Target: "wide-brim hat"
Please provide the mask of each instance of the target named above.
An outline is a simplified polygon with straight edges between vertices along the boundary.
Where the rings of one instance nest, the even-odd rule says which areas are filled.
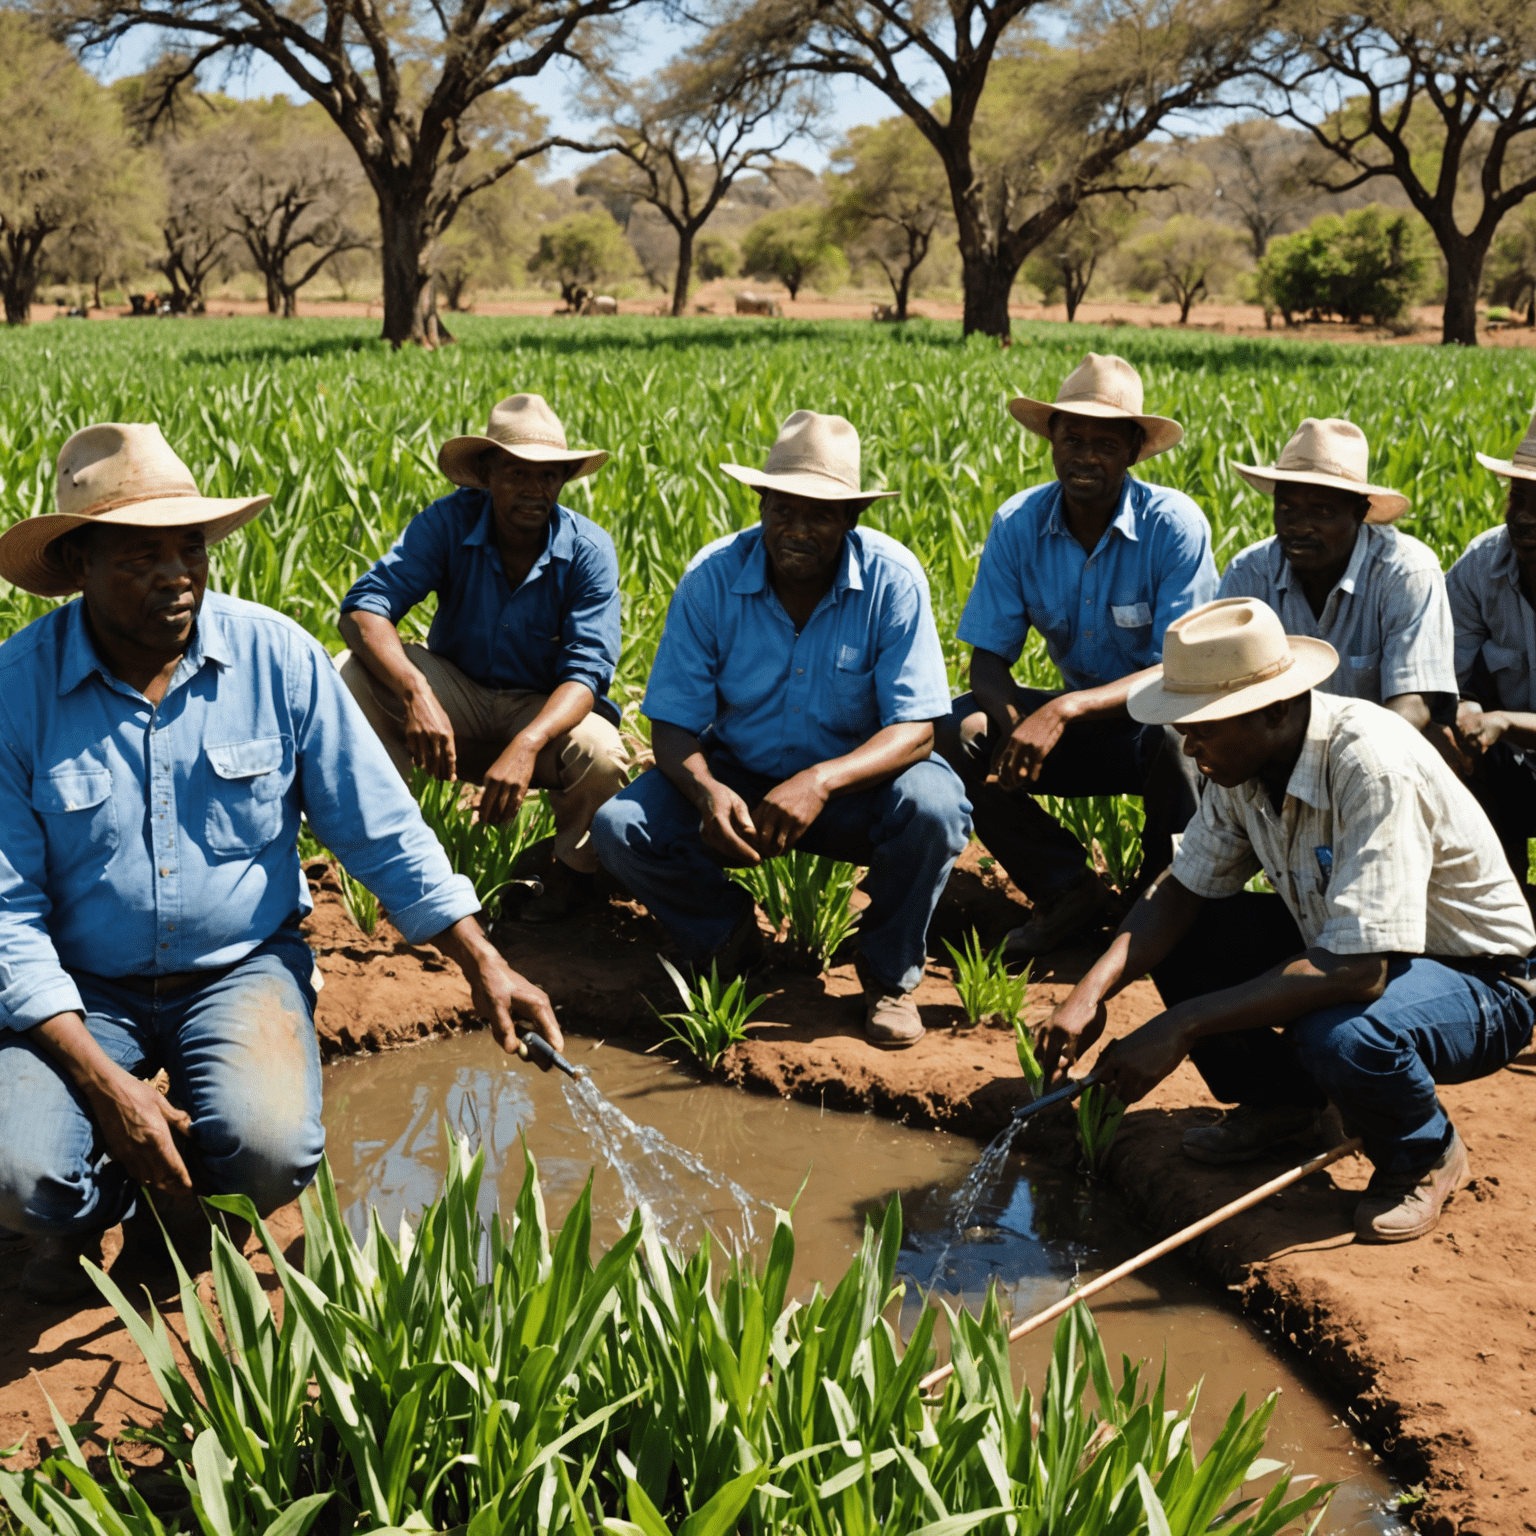
[[[1266,604],[1253,598],[1228,598],[1207,603],[1172,622],[1164,635],[1163,662],[1157,673],[1131,686],[1126,705],[1132,719],[1145,724],[1187,724],[1239,716],[1305,693],[1330,676],[1338,668],[1338,653],[1326,641],[1286,635],[1278,615]]]
[[[1121,357],[1090,352],[1063,383],[1054,402],[1046,402],[1027,397],[1014,398],[1007,403],[1010,414],[1030,431],[1049,439],[1049,420],[1056,412],[1102,419],[1134,420],[1142,429],[1145,437],[1136,463],[1175,447],[1183,438],[1184,428],[1174,419],[1144,413],[1143,383],[1136,369]]]
[[[454,437],[446,441],[438,452],[438,465],[446,477],[456,485],[484,490],[489,488],[480,473],[480,460],[488,448],[500,448],[522,460],[572,465],[568,479],[582,478],[599,468],[611,456],[604,450],[574,450],[569,448],[564,426],[541,395],[525,393],[503,398],[491,410],[486,434]]]
[[[846,418],[798,409],[786,419],[761,471],[731,463],[721,463],[722,472],[751,487],[822,500],[857,502],[865,506],[877,500],[896,496],[894,492],[861,488],[861,446],[858,432]]]
[[[223,498],[203,496],[185,463],[173,452],[157,424],[105,423],[85,427],[66,440],[57,460],[55,495],[57,512],[28,516],[0,534],[0,578],[42,597],[65,597],[78,589],[51,547],[59,537],[87,523],[165,528],[201,526],[207,544],[218,543],[270,504],[271,496]]]
[[[1371,503],[1365,521],[1377,524],[1392,523],[1411,507],[1410,498],[1392,489],[1368,482],[1369,448],[1364,434],[1358,426],[1346,420],[1305,418],[1272,467],[1254,466],[1232,462],[1233,469],[1258,491],[1273,496],[1277,483],[1290,482],[1334,488],[1366,496]]]
[[[1525,437],[1510,459],[1499,459],[1480,452],[1475,453],[1476,460],[1484,467],[1501,477],[1536,480],[1536,414],[1533,415]]]

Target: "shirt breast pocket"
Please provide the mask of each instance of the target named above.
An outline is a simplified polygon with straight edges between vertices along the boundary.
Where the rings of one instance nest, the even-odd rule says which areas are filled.
[[[119,829],[109,770],[73,768],[35,777],[32,788],[32,807],[42,818],[50,870],[55,874],[92,863],[105,865],[119,844]]]
[[[868,658],[857,646],[841,646],[832,675],[833,726],[843,733],[856,732],[864,736],[870,735],[878,728],[879,718],[875,672]]]
[[[1150,629],[1153,617],[1151,606],[1145,602],[1132,602],[1112,605],[1110,611],[1115,626],[1121,629],[1133,630]]]
[[[261,851],[278,836],[284,820],[284,795],[292,777],[284,738],[277,736],[205,747],[209,770],[205,842],[210,852],[217,854],[249,854]]]
[[[1381,703],[1381,652],[1379,648],[1347,655],[1351,696]]]

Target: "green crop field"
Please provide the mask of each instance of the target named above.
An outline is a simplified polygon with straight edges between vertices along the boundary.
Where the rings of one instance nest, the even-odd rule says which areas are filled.
[[[1186,443],[1143,467],[1147,477],[1189,491],[1210,514],[1220,562],[1267,530],[1267,505],[1228,468],[1229,457],[1271,461],[1302,415],[1347,414],[1370,435],[1376,476],[1414,496],[1415,508],[1403,524],[1449,560],[1501,514],[1502,484],[1474,463],[1474,447],[1508,454],[1524,429],[1536,389],[1536,352],[1345,346],[1063,325],[1021,326],[1009,351],[950,326],[630,319],[572,322],[461,319],[461,344],[434,354],[389,351],[368,321],[215,320],[46,324],[0,336],[0,524],[51,505],[53,457],[70,431],[98,419],[157,420],[210,494],[273,493],[273,508],[216,552],[216,584],[286,611],[336,650],[335,613],[344,590],[423,504],[450,489],[435,467],[436,445],[453,433],[482,430],[490,404],[505,394],[530,389],[550,398],[576,444],[610,448],[614,460],[566,498],[613,533],[625,587],[625,654],[615,694],[635,712],[675,579],[699,546],[755,517],[753,494],[718,472],[720,460],[760,462],[785,415],[800,406],[847,414],[863,433],[867,479],[900,491],[900,500],[875,506],[868,519],[913,547],[929,570],[937,619],[958,685],[964,660],[954,632],[992,512],[1011,492],[1050,476],[1046,447],[1006,416],[1004,401],[1018,392],[1049,396],[1087,348],[1121,352],[1144,373],[1148,407],[1185,422]],[[46,603],[0,589],[0,637],[35,617]],[[1025,668],[1043,683],[1050,667],[1034,649]]]

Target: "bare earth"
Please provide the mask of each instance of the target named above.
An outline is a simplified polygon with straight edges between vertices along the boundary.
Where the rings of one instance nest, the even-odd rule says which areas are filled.
[[[1536,1530],[1536,1184],[1529,1145],[1534,1071],[1518,1065],[1490,1080],[1445,1091],[1478,1175],[1430,1239],[1390,1249],[1356,1245],[1349,1234],[1353,1197],[1369,1176],[1365,1162],[1352,1158],[1219,1228],[1189,1252],[1211,1281],[1240,1289],[1245,1306],[1310,1356],[1344,1407],[1406,1485],[1424,1483],[1428,1495],[1416,1523],[1433,1536],[1511,1536]],[[776,970],[763,978],[770,997],[750,1042],[731,1053],[726,1073],[741,1086],[989,1138],[1026,1096],[1006,1031],[965,1028],[947,967],[933,962],[918,994],[929,1035],[909,1052],[881,1053],[863,1042],[852,966],[839,966],[822,979]],[[45,1390],[68,1422],[99,1420],[105,1436],[159,1408],[147,1373],[110,1309],[89,1307],[73,1315],[23,1298],[13,1273],[0,1275],[0,1445],[25,1441],[21,1465],[51,1433]],[[432,950],[407,946],[385,923],[370,941],[349,923],[330,872],[310,866],[319,906],[308,927],[325,979],[317,1017],[327,1056],[386,1048],[469,1024],[467,986]],[[512,963],[549,990],[569,1031],[604,1036],[651,1029],[647,993],[661,1002],[660,932],[639,908],[616,901],[555,931],[501,927],[496,936]],[[1280,1171],[1282,1163],[1223,1171],[1189,1163],[1177,1152],[1180,1132],[1215,1108],[1187,1065],[1125,1119],[1109,1172],[1153,1237],[1176,1229]],[[936,930],[953,937],[975,925],[989,943],[1021,917],[1017,893],[993,870],[981,870],[974,845],[950,882]],[[1031,992],[1030,1018],[1043,1017],[1094,954],[1087,947],[1042,969]],[[1123,1034],[1158,1009],[1155,991],[1144,981],[1112,1006],[1111,1034]],[[289,1207],[274,1222],[284,1244],[301,1241],[297,1212]],[[1061,1121],[1040,1130],[1041,1144],[1062,1141]]]

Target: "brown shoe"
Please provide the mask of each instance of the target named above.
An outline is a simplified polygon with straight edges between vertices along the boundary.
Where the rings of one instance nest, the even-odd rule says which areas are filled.
[[[34,1240],[30,1255],[21,1273],[21,1288],[34,1299],[45,1303],[66,1304],[97,1294],[93,1280],[81,1264],[82,1257],[88,1257],[100,1265],[102,1232],[85,1234],[43,1237]]]
[[[537,925],[561,921],[592,905],[596,898],[596,874],[576,871],[558,859],[551,859],[541,878],[542,893],[520,903],[512,914],[518,922]]]
[[[1317,1141],[1321,1117],[1319,1110],[1308,1107],[1257,1108],[1252,1106],[1240,1106],[1225,1113],[1221,1121],[1213,1125],[1189,1128],[1182,1137],[1181,1149],[1186,1156],[1203,1163],[1221,1165],[1252,1161],[1274,1149],[1291,1143],[1310,1144]]]
[[[1037,909],[1027,923],[1010,931],[1005,938],[1004,958],[1008,961],[1022,960],[1058,949],[1093,928],[1115,902],[1115,894],[1095,871],[1088,871],[1071,887],[1042,909]]]
[[[864,1034],[871,1043],[883,1048],[896,1049],[910,1047],[922,1039],[925,1033],[912,993],[889,990],[871,981],[865,984]]]
[[[1409,1241],[1429,1233],[1436,1225],[1447,1198],[1470,1182],[1470,1168],[1464,1144],[1453,1128],[1451,1143],[1430,1168],[1417,1174],[1395,1175],[1376,1172],[1354,1214],[1357,1240],[1370,1243],[1392,1243]]]

